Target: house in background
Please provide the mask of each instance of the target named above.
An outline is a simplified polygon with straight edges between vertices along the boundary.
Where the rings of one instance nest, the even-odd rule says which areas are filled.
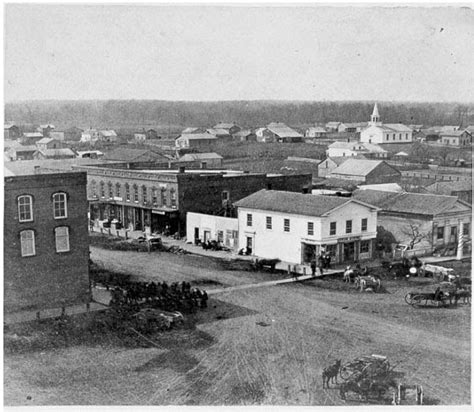
[[[238,141],[256,142],[257,138],[256,134],[252,132],[253,131],[247,129],[243,129],[233,134],[233,140]]]
[[[148,149],[132,149],[125,147],[119,147],[107,153],[103,156],[103,160],[108,161],[118,162],[135,163],[139,162],[150,163],[161,163],[167,165],[170,159],[159,151],[147,148]]]
[[[219,123],[214,126],[213,125],[213,129],[218,129],[225,130],[229,135],[233,135],[241,130],[241,127],[237,125],[234,123]]]
[[[383,159],[388,157],[388,152],[377,144],[358,142],[344,142],[336,141],[329,145],[326,151],[326,155],[329,157],[351,157],[355,156],[362,155],[367,158],[381,158]]]
[[[4,139],[7,140],[12,140],[19,139],[21,135],[19,127],[12,123],[7,123],[9,124],[4,124]]]
[[[207,148],[211,145],[216,143],[218,141],[218,137],[212,134],[208,133],[202,133],[196,134],[186,133],[181,135],[175,139],[175,145],[177,149],[184,149],[193,148],[200,149]]]
[[[23,170],[18,174],[9,170],[5,164],[4,192],[5,196],[4,205],[4,309],[6,313],[28,310],[40,311],[46,309],[63,307],[91,302],[91,293],[89,281],[89,243],[86,188],[87,180],[86,173],[71,172],[40,174],[35,169],[31,174]]]
[[[23,160],[34,160],[34,154],[37,150],[37,145],[23,145],[19,144],[11,147],[7,151],[8,158],[12,161]]]
[[[64,141],[65,139],[65,132],[61,131],[50,131],[49,133],[49,137],[58,141]]]
[[[270,190],[261,190],[237,202],[238,214],[238,222],[239,248],[246,248],[251,254],[260,258],[277,258],[285,262],[297,264],[308,264],[324,250],[332,255],[334,263],[350,263],[371,258],[377,225],[377,207],[349,198],[304,194]]]
[[[80,141],[81,139],[82,134],[84,130],[74,126],[64,130],[64,140],[74,142]]]
[[[413,143],[413,133],[412,129],[405,125],[397,123],[398,124],[385,124],[381,122],[378,110],[377,103],[375,103],[373,112],[367,128],[363,129],[360,133],[360,141],[367,143],[375,143],[379,144],[386,143]]]
[[[318,164],[318,177],[327,177],[331,172],[348,159],[348,157],[328,157],[322,161]]]
[[[432,184],[425,187],[426,191],[433,194],[456,196],[461,200],[466,202],[472,204],[472,180],[461,180],[459,181],[438,181]]]
[[[36,144],[37,148],[40,150],[55,149],[62,148],[62,143],[59,141],[53,138],[43,137],[45,138],[40,139]]]
[[[219,140],[220,141],[229,141],[233,138],[232,137],[229,132],[225,129],[219,129],[211,128],[206,130],[206,132],[217,137]]]
[[[138,143],[142,143],[146,141],[147,140],[147,136],[146,133],[134,133],[134,141]]]
[[[464,255],[470,254],[471,248],[471,236],[472,206],[454,196],[449,196],[401,192],[396,193],[392,192],[368,190],[356,190],[353,194],[353,198],[375,206],[379,208],[378,217],[378,224],[393,234],[398,243],[410,246],[411,241],[416,240],[415,248],[420,250],[424,254],[431,254],[436,251],[442,254],[455,254],[461,233],[463,237],[462,244]]]
[[[370,160],[349,158],[346,162],[344,162],[331,172],[329,173],[328,178],[334,178],[355,181],[367,184],[394,183],[400,183],[401,179],[401,174],[398,169],[384,161],[378,160]]]
[[[100,130],[98,133],[98,140],[104,142],[108,142],[113,143],[118,141],[118,137],[116,132],[114,130],[110,130],[106,129],[108,130]]]
[[[298,143],[303,141],[303,135],[283,123],[271,123],[264,128],[258,129],[255,133],[257,137],[257,141],[262,142],[268,142],[291,143]]]
[[[332,121],[327,123],[326,124],[326,130],[331,133],[338,132],[339,124],[340,126],[341,122]]]
[[[460,148],[470,146],[472,143],[472,135],[466,130],[457,130],[459,131],[448,132],[444,132],[440,133],[440,142],[445,145],[452,146]]]
[[[199,134],[206,133],[206,128],[204,127],[187,127],[180,133],[183,134]]]
[[[162,138],[160,137],[155,129],[149,129],[145,131],[146,137],[147,140],[154,139],[158,139]]]
[[[327,132],[325,128],[320,126],[315,126],[313,127],[309,127],[305,132],[305,137],[308,138],[322,138],[326,136],[327,134]]]
[[[357,123],[342,123],[338,126],[338,130],[336,130],[340,133],[358,133],[362,131],[362,130],[368,126],[367,122],[359,122]]]
[[[91,129],[86,130],[81,133],[81,137],[80,141],[84,143],[93,143],[99,140],[99,132],[95,129],[89,128]]]
[[[42,133],[38,132],[24,132],[20,139],[20,143],[24,145],[36,145],[37,142],[44,137]]]
[[[35,130],[40,133],[45,137],[49,137],[50,132],[54,130],[55,128],[55,126],[51,124],[45,124],[41,125]]]
[[[178,161],[179,164],[185,164],[186,167],[194,167],[203,169],[210,168],[218,168],[222,167],[223,161],[223,157],[215,153],[189,153],[180,157]]]
[[[72,149],[68,148],[57,148],[55,149],[39,149],[34,153],[33,158],[39,160],[54,159],[58,160],[59,159],[73,159],[76,157],[76,153]]]

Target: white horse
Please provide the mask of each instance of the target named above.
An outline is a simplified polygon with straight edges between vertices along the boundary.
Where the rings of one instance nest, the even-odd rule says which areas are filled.
[[[343,278],[344,282],[349,283],[351,283],[355,276],[355,273],[350,266],[348,266],[345,271],[343,275]]]
[[[355,284],[356,288],[360,288],[360,292],[361,292],[367,289],[367,287],[372,287],[374,286],[377,291],[381,288],[381,280],[371,275],[369,276],[357,276],[355,280]]]

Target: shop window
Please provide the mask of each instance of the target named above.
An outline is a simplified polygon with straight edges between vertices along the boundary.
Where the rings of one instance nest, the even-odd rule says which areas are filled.
[[[35,251],[35,235],[33,230],[26,230],[21,232],[20,232],[21,254],[22,257],[34,256],[36,254]]]
[[[314,234],[314,222],[308,222],[307,225],[307,233],[309,236],[313,236]]]
[[[28,222],[33,220],[33,210],[32,208],[33,204],[33,200],[32,196],[28,195],[18,196],[18,207],[19,221],[22,222]]]
[[[284,232],[290,232],[290,219],[284,219]]]
[[[336,222],[330,222],[330,231],[329,235],[332,236],[336,235]]]
[[[67,197],[66,193],[55,193],[53,196],[53,204],[54,218],[56,219],[67,218]]]
[[[70,250],[69,239],[69,228],[65,226],[61,227],[56,227],[55,229],[55,233],[56,251],[60,253],[61,252],[67,252]]]
[[[360,246],[360,253],[368,253],[370,248],[370,241],[361,241]]]
[[[346,234],[348,234],[352,233],[352,220],[347,220],[346,223]]]
[[[272,228],[272,218],[271,216],[267,216],[266,219],[266,229],[271,230]]]
[[[470,224],[468,223],[464,223],[463,228],[463,235],[465,236],[469,236],[470,230]]]
[[[361,221],[361,231],[367,231],[368,221],[368,219],[367,218],[363,218]]]
[[[252,226],[253,222],[253,218],[252,214],[247,214],[247,226],[250,227]]]

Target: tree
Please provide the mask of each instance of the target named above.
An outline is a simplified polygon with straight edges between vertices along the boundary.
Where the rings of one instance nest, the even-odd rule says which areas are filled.
[[[410,222],[405,226],[401,229],[402,234],[406,235],[409,239],[409,249],[413,249],[415,245],[419,244],[421,242],[426,239],[430,241],[432,238],[431,231],[425,232],[421,230],[420,226],[414,223]]]
[[[391,232],[386,230],[383,226],[377,226],[376,249],[380,252],[387,252],[387,253],[391,252],[392,248],[392,244],[396,243],[396,240],[394,236]]]

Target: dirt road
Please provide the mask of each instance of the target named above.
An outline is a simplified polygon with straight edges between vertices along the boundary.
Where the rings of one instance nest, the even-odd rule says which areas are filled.
[[[386,282],[387,294],[361,294],[352,289],[341,290],[338,281],[315,280],[310,282],[224,292],[211,298],[209,308],[195,315],[195,327],[152,336],[156,346],[144,348],[89,346],[84,345],[37,353],[9,355],[5,358],[5,401],[7,405],[30,404],[68,404],[219,405],[226,404],[335,405],[360,404],[356,396],[349,396],[346,402],[341,399],[334,385],[329,389],[322,389],[321,374],[323,367],[340,357],[344,362],[362,355],[375,353],[388,356],[391,363],[401,362],[396,368],[406,383],[424,385],[425,401],[432,404],[468,404],[470,400],[470,306],[464,305],[454,308],[415,309],[404,302],[403,297],[409,290],[418,287],[415,283],[401,284]],[[202,259],[202,267],[191,267],[196,257],[165,255],[159,260],[153,257],[148,260],[138,253],[118,258],[114,252],[94,250],[92,258],[127,271],[140,261],[139,274],[145,276],[160,275],[169,281],[203,277],[214,279],[225,285],[240,284],[262,280],[272,275],[247,272],[226,272]],[[25,401],[25,394],[32,396],[32,400]]]

